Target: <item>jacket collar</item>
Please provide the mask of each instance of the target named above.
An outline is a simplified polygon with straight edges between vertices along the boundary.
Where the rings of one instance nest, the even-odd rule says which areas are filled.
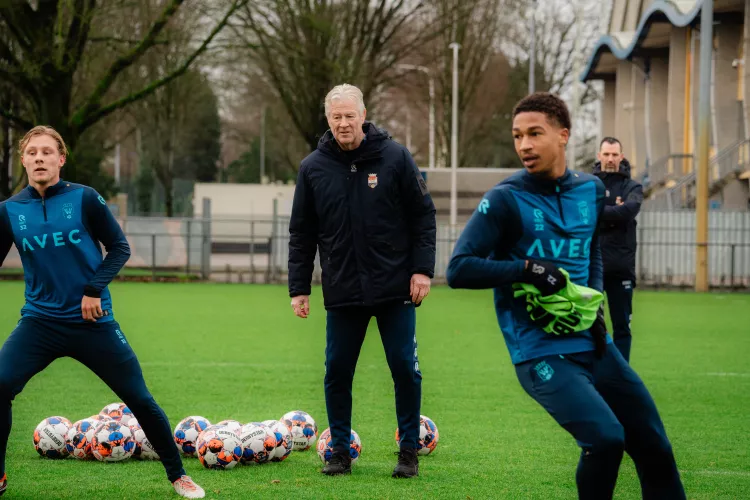
[[[47,199],[52,197],[56,195],[66,186],[67,182],[66,182],[61,179],[54,185],[50,186],[46,189],[44,198]],[[26,189],[31,197],[36,199],[40,199],[41,197],[38,191],[34,187],[29,184]]]
[[[600,161],[597,161],[594,166],[592,172],[595,175],[599,177],[603,177],[607,175],[619,175],[626,178],[631,178],[631,166],[626,158],[623,158],[620,164],[617,172],[603,172]]]
[[[370,122],[365,121],[362,127],[365,137],[358,149],[360,157],[378,157],[383,146],[383,142],[391,137],[387,131],[379,128]],[[330,129],[319,139],[318,149],[325,153],[335,156],[339,158],[343,158],[343,152],[336,141]]]
[[[530,189],[545,194],[552,194],[566,189],[572,184],[572,175],[570,170],[566,168],[564,174],[560,177],[554,180],[550,180],[536,177],[527,171],[523,172],[524,184]]]

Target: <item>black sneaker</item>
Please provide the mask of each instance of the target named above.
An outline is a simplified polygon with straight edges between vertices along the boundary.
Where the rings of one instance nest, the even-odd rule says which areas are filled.
[[[415,449],[403,449],[396,453],[398,456],[398,463],[393,472],[391,477],[398,478],[410,478],[418,475],[418,457]]]
[[[351,459],[347,449],[347,453],[342,453],[334,451],[331,458],[326,466],[320,471],[324,474],[331,476],[335,475],[350,474],[351,472]]]
[[[3,475],[1,479],[0,477],[0,496],[1,496],[6,492],[7,486],[7,473]]]

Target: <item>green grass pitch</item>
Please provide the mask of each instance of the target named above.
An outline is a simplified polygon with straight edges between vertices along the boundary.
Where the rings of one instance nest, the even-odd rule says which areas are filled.
[[[574,441],[520,388],[496,322],[490,291],[456,291],[437,286],[418,313],[419,357],[424,379],[422,413],[431,417],[440,429],[440,442],[434,454],[420,460],[420,478],[396,481],[389,476],[395,463],[395,415],[392,384],[374,320],[365,342],[355,378],[353,426],[362,438],[363,452],[350,477],[327,478],[319,473],[321,464],[314,450],[294,453],[284,462],[224,471],[204,470],[196,459],[185,459],[186,470],[207,490],[207,498],[336,498],[559,499],[576,497],[574,475],[579,451]],[[325,315],[319,288],[314,291],[311,319],[294,318],[284,286],[116,283],[111,287],[115,302],[115,315],[140,359],[149,388],[174,425],[187,415],[202,415],[214,422],[231,418],[245,422],[276,418],[293,409],[307,410],[317,421],[321,433],[327,426],[322,382],[324,374]],[[675,450],[689,499],[737,499],[750,497],[750,295],[636,292],[632,363],[654,395]],[[167,498],[173,494],[159,462],[110,463],[41,460],[32,447],[33,427],[46,416],[62,415],[73,421],[92,415],[118,398],[92,374],[71,359],[60,359],[32,380],[13,404],[13,426],[8,449],[9,490],[5,498]],[[23,299],[22,282],[0,282],[0,334],[5,338],[15,326]],[[624,458],[615,498],[640,499],[640,490],[632,461]]]

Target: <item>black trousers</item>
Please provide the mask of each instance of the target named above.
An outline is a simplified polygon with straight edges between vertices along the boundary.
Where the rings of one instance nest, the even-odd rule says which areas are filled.
[[[330,309],[327,314],[325,397],[333,449],[348,450],[350,441],[352,405],[352,386],[355,369],[370,319],[375,316],[389,367],[394,381],[397,418],[400,438],[400,448],[416,449],[419,433],[422,377],[418,365],[416,335],[416,317],[415,306],[411,303],[396,302],[372,307],[351,307]]]
[[[634,461],[645,500],[682,500],[686,498],[670,443],[655,404],[644,383],[616,349],[610,345],[601,361],[591,352],[548,356],[516,365],[517,376],[525,391],[533,398],[566,430],[574,437],[582,450],[576,475],[579,498],[583,500],[606,500],[612,498],[623,453],[627,452]]]
[[[86,324],[56,322],[29,317],[23,317],[0,350],[0,477],[4,473],[6,449],[12,423],[11,402],[23,389],[29,380],[56,359],[62,357],[70,357],[82,363],[100,377],[131,410],[158,454],[166,470],[168,478],[172,483],[185,474],[177,446],[174,442],[169,421],[148,390],[137,358],[116,321]]]
[[[629,279],[605,276],[604,283],[604,290],[606,294],[613,330],[613,339],[616,346],[626,361],[629,362],[632,339],[630,327],[632,312],[632,308],[634,281]]]

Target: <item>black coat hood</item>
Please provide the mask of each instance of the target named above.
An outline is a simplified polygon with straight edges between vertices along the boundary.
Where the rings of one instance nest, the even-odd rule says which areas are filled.
[[[617,175],[621,175],[629,179],[631,178],[631,166],[626,158],[623,158],[620,164],[617,172],[603,172],[600,161],[597,161],[594,166],[592,173],[598,176],[609,174]]]

